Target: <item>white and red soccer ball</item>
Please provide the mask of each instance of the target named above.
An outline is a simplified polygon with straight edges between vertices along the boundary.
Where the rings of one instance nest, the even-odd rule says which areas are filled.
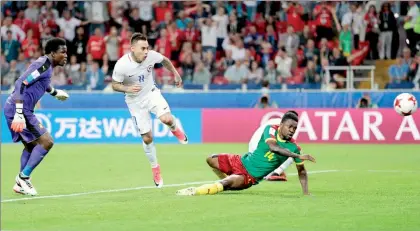
[[[411,115],[417,110],[418,104],[417,100],[416,99],[413,94],[407,93],[402,93],[397,96],[394,101],[394,108],[397,113],[403,116],[407,116]]]

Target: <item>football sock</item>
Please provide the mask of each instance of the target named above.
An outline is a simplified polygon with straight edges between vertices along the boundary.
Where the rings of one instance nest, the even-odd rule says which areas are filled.
[[[217,182],[217,183],[210,184],[206,184],[198,187],[197,186],[195,195],[211,195],[216,194],[223,191],[224,189],[223,185],[221,183]]]
[[[25,177],[29,177],[32,172],[38,165],[43,159],[48,152],[49,151],[45,150],[43,146],[38,144],[38,145],[35,146],[31,153],[26,165],[23,169],[21,173],[21,176]]]
[[[156,150],[155,146],[153,142],[149,144],[145,144],[143,141],[143,147],[146,155],[150,163],[152,168],[154,168],[158,166],[157,158],[156,154]]]
[[[20,161],[20,172],[23,171],[23,170],[27,163],[29,159],[31,154],[25,149],[22,152],[22,153]]]
[[[171,131],[175,137],[176,137],[180,140],[184,140],[185,139],[185,135],[183,131],[179,128],[180,127],[176,125],[176,120],[174,117],[173,123],[170,127],[169,125]]]

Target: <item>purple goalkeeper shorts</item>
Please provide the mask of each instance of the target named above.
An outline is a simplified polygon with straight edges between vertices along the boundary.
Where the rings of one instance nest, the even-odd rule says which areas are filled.
[[[18,142],[22,140],[26,142],[26,143],[30,143],[35,140],[47,132],[47,131],[42,125],[33,113],[24,113],[24,115],[26,122],[26,126],[23,130],[23,131],[19,133],[15,132],[11,129],[11,125],[14,117],[15,111],[15,105],[10,104],[6,103],[4,107],[4,112],[7,123],[12,136],[13,142]]]

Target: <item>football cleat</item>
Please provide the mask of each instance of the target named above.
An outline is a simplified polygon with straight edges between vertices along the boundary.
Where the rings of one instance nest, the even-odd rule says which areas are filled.
[[[187,188],[179,190],[176,193],[176,195],[181,196],[192,196],[196,194],[196,188],[194,187],[189,187],[191,188]]]
[[[155,184],[157,188],[159,188],[163,187],[163,180],[161,176],[160,167],[160,165],[156,166],[158,167],[152,168],[153,178]]]
[[[17,184],[19,183],[15,183],[15,185],[13,187],[13,191],[16,193],[25,195],[24,191],[20,185]]]
[[[268,181],[287,181],[287,178],[285,173],[284,172],[280,174],[280,175],[276,173],[273,173],[265,179]]]
[[[36,190],[32,184],[29,177],[27,178],[22,178],[19,173],[19,175],[16,176],[16,184],[21,186],[20,187],[22,188],[23,192],[25,195],[29,195],[33,196],[37,195],[37,191]]]

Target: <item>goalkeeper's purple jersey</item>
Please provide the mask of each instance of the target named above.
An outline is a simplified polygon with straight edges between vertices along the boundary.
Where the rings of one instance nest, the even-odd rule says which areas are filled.
[[[42,56],[32,63],[26,71],[16,80],[15,84],[15,88],[11,95],[8,98],[5,107],[9,105],[14,105],[16,100],[23,100],[23,110],[24,114],[33,113],[36,104],[44,94],[49,87],[51,81],[52,69],[53,71],[51,62],[47,56]]]

